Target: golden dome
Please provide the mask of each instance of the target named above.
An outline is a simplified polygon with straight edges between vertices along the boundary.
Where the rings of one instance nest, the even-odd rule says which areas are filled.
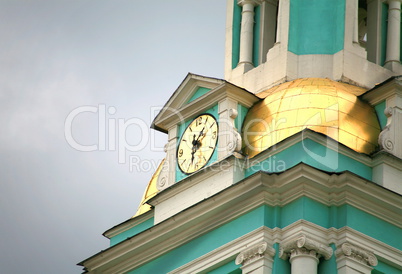
[[[281,141],[307,128],[326,135],[352,149],[358,152],[369,154],[375,150],[378,143],[378,136],[380,132],[380,126],[374,109],[368,104],[356,97],[362,94],[367,90],[352,85],[321,78],[305,78],[284,83],[257,94],[263,100],[254,105],[249,111],[243,124],[243,145],[245,153],[252,157]]]
[[[158,191],[157,188],[157,182],[158,178],[163,166],[165,159],[163,159],[156,170],[148,184],[146,189],[144,193],[140,204],[135,215],[132,217],[135,217],[144,213],[150,210],[151,206],[146,203],[147,201],[156,195]]]

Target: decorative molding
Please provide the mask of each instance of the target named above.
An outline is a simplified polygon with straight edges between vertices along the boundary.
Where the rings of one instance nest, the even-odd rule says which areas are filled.
[[[156,186],[158,191],[162,191],[170,186],[174,183],[174,179],[172,175],[170,179],[169,176],[172,171],[170,169],[169,171],[170,165],[174,167],[175,163],[174,158],[175,146],[176,140],[172,140],[165,144],[164,149],[167,154],[164,162],[158,177],[157,179]]]
[[[285,260],[292,256],[299,255],[300,252],[304,254],[309,254],[317,257],[318,258],[322,256],[328,261],[331,257],[333,253],[333,249],[315,240],[312,240],[310,235],[308,238],[304,233],[297,238],[281,244],[279,257]]]
[[[366,250],[362,248],[351,244],[347,242],[341,245],[337,248],[336,253],[336,257],[345,256],[359,262],[368,266],[375,266],[379,263],[378,262],[377,258],[374,253]]]
[[[154,210],[150,210],[142,214],[129,219],[118,225],[114,227],[109,229],[102,234],[105,237],[109,239],[132,228],[148,220],[154,216]]]
[[[362,95],[362,98],[370,103],[370,104],[375,105],[394,96],[401,97],[402,95],[402,77],[400,76],[395,76],[376,86]]]
[[[243,6],[245,4],[251,4],[255,6],[261,5],[260,4],[264,1],[262,0],[237,0],[237,4],[240,6]]]
[[[185,103],[181,97],[187,96],[189,94],[189,90],[196,88],[194,82],[190,85],[189,81],[195,76],[190,74],[188,77],[190,80],[186,78],[184,82],[187,83],[181,85],[175,92],[160,112],[155,118],[151,126],[153,128],[163,132],[168,132],[168,129],[176,125],[201,113],[207,109],[213,106],[218,102],[227,98],[229,98],[247,107],[251,107],[255,103],[260,100],[257,96],[242,88],[223,80],[204,77],[206,81],[196,80],[201,81],[199,85],[205,87],[209,84],[208,87],[212,89],[207,93],[191,102]],[[207,82],[210,79],[211,83]]]
[[[168,274],[181,274],[202,273],[206,273],[212,270],[216,267],[217,262],[220,262],[229,260],[233,260],[237,253],[238,255],[238,250],[242,249],[246,246],[252,246],[256,245],[261,244],[261,240],[266,243],[272,243],[272,239],[273,230],[264,226],[256,229],[210,252],[184,265],[169,272]]]
[[[295,248],[290,251],[290,257],[289,259],[291,263],[293,259],[298,257],[301,256],[309,256],[315,259],[318,264],[319,258],[322,256],[315,251],[316,250],[311,250],[304,248]]]
[[[234,121],[237,116],[238,116],[238,112],[237,110],[232,108],[228,110],[230,129],[229,135],[229,139],[227,145],[228,150],[229,154],[231,154],[235,152],[237,152],[241,153],[242,142],[242,138],[241,136],[236,129],[234,125]]]
[[[333,188],[333,184],[329,182],[331,176],[326,173],[303,164],[301,164],[281,174],[270,174],[258,173],[251,176],[208,199],[202,201],[157,225],[150,229],[105,250],[80,263],[90,271],[96,271],[106,273],[107,268],[115,273],[127,272],[140,266],[190,241],[231,221],[261,205],[273,203],[273,198],[280,207],[292,202],[299,195],[310,197],[313,190],[322,196],[320,201],[330,205],[344,203],[356,205],[360,203],[363,210],[379,218],[388,220],[394,225],[400,228],[401,224],[400,208],[401,210],[400,196],[368,182],[350,173],[346,173],[339,175],[332,175],[339,183],[337,188]],[[388,244],[375,239],[348,227],[338,229],[332,228],[327,229],[303,220],[299,220],[282,229],[276,228],[268,231],[269,237],[246,243],[240,246],[255,245],[261,240],[276,243],[285,243],[286,238],[296,241],[295,236],[304,235],[314,235],[314,240],[320,243],[334,243],[337,247],[346,242],[361,246],[366,250],[373,250],[381,261],[389,262],[393,265],[401,265],[402,251]],[[185,184],[176,184],[160,193],[154,199],[158,200],[173,196],[188,186],[195,184],[197,180],[214,173],[212,168],[209,172],[201,173],[191,180],[186,180]],[[151,216],[154,212],[150,212],[145,215],[132,220],[142,220]],[[300,193],[296,195],[294,188],[296,183],[302,186]],[[235,249],[227,258],[235,259],[239,249]],[[121,263],[112,264],[117,257]],[[363,195],[366,199],[359,199],[357,194]],[[284,199],[290,195],[295,197],[288,199]],[[318,192],[319,188],[326,192]],[[227,159],[233,160],[234,156]]]
[[[264,241],[247,249],[239,253],[235,260],[236,265],[240,265],[241,264],[244,266],[249,264],[267,255],[271,257],[275,256],[275,249],[271,247],[268,246],[267,242]]]
[[[181,115],[180,109],[184,106],[188,105],[187,103],[198,87],[203,87],[211,89],[215,89],[220,86],[225,85],[226,81],[225,80],[208,77],[203,76],[189,73],[180,85],[172,95],[163,108],[157,115],[153,121],[151,127],[160,131],[167,133],[170,126],[168,126],[166,122],[166,118],[172,116],[176,118],[177,120],[182,121],[184,117]],[[194,101],[190,103],[190,104],[194,104]]]
[[[398,107],[387,107],[384,112],[388,119],[387,124],[384,129],[379,136],[379,143],[381,148],[386,151],[394,155],[399,158],[402,158],[402,143],[400,140],[400,133],[402,130],[402,110]]]

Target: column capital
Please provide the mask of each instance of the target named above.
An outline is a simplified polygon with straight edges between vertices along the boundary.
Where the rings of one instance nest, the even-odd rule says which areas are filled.
[[[327,260],[331,258],[333,252],[332,248],[321,243],[303,234],[298,237],[284,242],[280,247],[280,255],[279,253],[280,258],[285,260],[301,254],[303,253],[304,255],[308,254],[314,256],[318,258],[322,256]]]
[[[293,259],[297,258],[298,257],[310,257],[315,260],[315,261],[318,265],[319,259],[321,255],[319,254],[314,250],[309,250],[303,247],[304,248],[293,248],[290,252],[290,256],[289,260],[292,264]]]
[[[266,255],[273,257],[275,254],[275,249],[271,247],[268,246],[267,242],[263,241],[258,244],[254,245],[239,253],[235,260],[236,265],[240,265],[241,264],[244,266],[250,264]]]
[[[373,252],[369,251],[366,250],[360,247],[347,242],[344,243],[337,247],[336,254],[337,257],[340,257],[344,256],[358,262],[368,266],[375,266],[379,263],[376,257]]]
[[[257,6],[261,4],[264,1],[262,0],[237,0],[237,4],[240,6],[242,6],[246,4],[252,4],[253,6]]]
[[[383,2],[390,4],[388,3],[395,2],[402,2],[402,0],[387,0]]]

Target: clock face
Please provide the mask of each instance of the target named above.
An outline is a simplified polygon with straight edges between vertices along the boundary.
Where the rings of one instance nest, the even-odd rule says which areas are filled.
[[[181,171],[186,174],[190,174],[200,169],[205,166],[211,157],[217,144],[218,134],[218,126],[217,122],[213,116],[209,114],[202,114],[194,119],[185,130],[181,138],[177,151],[177,159],[178,165]]]

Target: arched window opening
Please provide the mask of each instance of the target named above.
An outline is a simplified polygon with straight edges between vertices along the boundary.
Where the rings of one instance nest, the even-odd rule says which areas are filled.
[[[367,4],[366,0],[359,0],[358,5],[358,41],[360,45],[361,46],[366,49],[367,49],[366,45],[367,41],[367,14],[368,16],[367,8]]]

